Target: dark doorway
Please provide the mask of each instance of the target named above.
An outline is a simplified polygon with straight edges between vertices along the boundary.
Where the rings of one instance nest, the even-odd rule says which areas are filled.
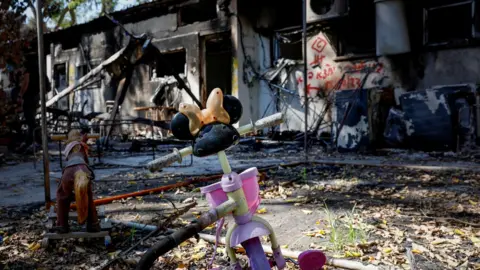
[[[225,95],[230,95],[232,86],[232,53],[231,40],[229,35],[222,35],[207,39],[205,43],[205,47],[206,53],[205,52],[206,78],[206,86],[207,90],[206,96],[202,97],[205,102],[211,91],[215,88],[220,88]]]

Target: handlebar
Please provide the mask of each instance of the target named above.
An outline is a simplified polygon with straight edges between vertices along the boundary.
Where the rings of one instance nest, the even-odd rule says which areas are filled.
[[[179,150],[175,148],[172,153],[166,155],[152,161],[147,164],[147,168],[152,172],[157,171],[174,163],[175,162],[181,162],[183,158],[188,155],[192,154],[193,148],[190,146]],[[251,132],[256,132],[259,130],[270,127],[280,124],[284,121],[283,117],[283,113],[277,113],[258,120],[254,123],[252,122],[248,124],[237,129],[240,135],[244,135]]]
[[[193,150],[191,146],[183,149],[179,150],[175,148],[173,149],[173,153],[168,154],[152,161],[147,164],[148,169],[152,172],[153,172],[157,171],[174,163],[175,162],[181,162],[183,157],[188,155],[192,153]],[[180,151],[186,152],[183,156]]]

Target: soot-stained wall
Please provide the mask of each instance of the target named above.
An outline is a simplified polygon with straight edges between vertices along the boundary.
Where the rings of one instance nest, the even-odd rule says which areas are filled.
[[[200,77],[202,66],[200,55],[199,36],[214,34],[228,31],[229,25],[227,19],[214,19],[180,26],[178,13],[173,9],[173,13],[159,14],[159,16],[134,20],[124,25],[129,32],[135,35],[146,33],[153,38],[152,42],[163,53],[181,50],[186,52],[186,73],[188,84],[195,96],[199,98],[201,81]],[[84,28],[79,27],[64,30],[59,33],[52,33],[47,40],[56,44],[62,44],[64,50],[55,58],[55,63],[67,62],[73,72],[71,76],[75,79],[75,67],[88,61],[92,64],[94,62],[93,68],[102,61],[106,59],[127,44],[129,39],[121,28],[104,19],[103,27],[99,27],[97,32],[94,27]],[[139,116],[142,112],[133,111],[136,106],[155,106],[149,102],[154,90],[150,84],[151,66],[147,64],[141,64],[135,67],[131,83],[120,112],[122,116]],[[102,87],[96,90],[91,91],[88,107],[96,111],[105,111],[105,101],[114,99],[117,88],[118,82],[109,78],[107,73],[106,78],[102,83]],[[84,50],[85,60],[81,55],[78,44],[82,44]],[[187,94],[183,94],[185,102],[191,101]],[[74,39],[79,42],[72,41]]]

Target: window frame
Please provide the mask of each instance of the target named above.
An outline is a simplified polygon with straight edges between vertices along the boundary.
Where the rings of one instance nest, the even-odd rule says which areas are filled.
[[[471,18],[472,22],[471,29],[471,36],[466,39],[468,44],[472,42],[472,41],[480,38],[480,30],[480,26],[477,27],[475,21],[476,17],[480,15],[476,13],[477,4],[477,0],[465,0],[455,3],[446,4],[430,7],[423,7],[423,46],[430,47],[434,47],[450,45],[456,41],[460,41],[458,39],[454,39],[446,41],[440,42],[429,42],[428,19],[428,12],[431,11],[441,9],[449,8],[457,6],[466,5],[471,4]]]

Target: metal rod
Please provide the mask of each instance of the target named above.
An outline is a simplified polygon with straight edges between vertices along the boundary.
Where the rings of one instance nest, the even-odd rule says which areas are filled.
[[[42,139],[43,157],[44,177],[45,199],[46,207],[48,210],[51,202],[50,189],[49,166],[48,141],[48,136],[46,116],[46,105],[45,72],[44,42],[43,37],[43,17],[42,8],[43,0],[36,0],[36,7],[37,31],[38,53],[39,79],[39,84],[41,99],[41,117]]]
[[[52,93],[53,94],[55,94],[55,82],[54,78],[55,70],[54,72],[55,62],[55,57],[54,53],[55,49],[55,45],[56,44],[52,43],[50,45],[50,63],[51,61],[50,70],[50,85]]]
[[[78,88],[74,90],[73,89],[74,93],[80,91],[98,90],[101,90],[101,88],[96,88],[84,89],[91,86],[92,85],[102,81],[102,78],[101,78],[87,82],[83,85],[78,87]]]
[[[63,169],[63,162],[62,158],[63,160],[62,152],[62,148],[61,141],[58,141],[59,154],[60,158],[60,168]]]
[[[217,154],[224,174],[228,174],[232,172],[232,170],[228,161],[227,157],[225,153],[225,151],[221,151]]]
[[[308,161],[308,105],[308,84],[307,79],[308,81],[307,68],[307,37],[306,30],[307,26],[306,17],[306,10],[307,0],[302,0],[302,6],[303,36],[302,40],[303,46],[303,61],[304,61],[303,65],[304,73],[303,71],[304,104],[305,108],[304,109],[305,119],[304,124],[305,122],[304,146],[305,156],[305,161]]]

